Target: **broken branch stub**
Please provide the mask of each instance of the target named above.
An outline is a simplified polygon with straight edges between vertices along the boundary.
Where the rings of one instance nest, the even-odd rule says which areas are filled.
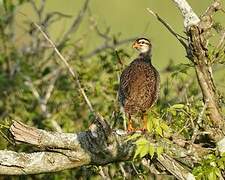
[[[225,125],[218,102],[218,97],[212,74],[212,65],[210,62],[210,57],[208,51],[208,40],[210,36],[211,30],[213,23],[212,17],[215,12],[221,9],[221,4],[219,0],[215,0],[207,9],[203,15],[199,18],[194,12],[191,7],[186,0],[173,0],[181,12],[183,16],[184,20],[184,25],[186,29],[188,40],[187,56],[194,64],[198,82],[202,92],[204,102],[207,106],[207,114],[212,123],[214,127],[219,128],[218,131],[214,131],[212,137],[217,140],[221,139],[223,137],[223,133],[222,133],[225,129]]]
[[[188,28],[193,25],[197,25],[200,21],[199,17],[196,14],[192,9],[191,7],[186,0],[173,0],[181,12],[184,19],[184,27],[187,28]]]

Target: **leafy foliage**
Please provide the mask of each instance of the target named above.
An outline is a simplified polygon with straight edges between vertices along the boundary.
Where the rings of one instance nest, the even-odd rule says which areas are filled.
[[[141,158],[142,158],[147,155],[151,155],[150,156],[152,159],[156,153],[157,156],[160,156],[163,152],[163,147],[161,146],[156,147],[152,144],[146,139],[144,138],[139,138],[141,139],[137,140],[135,144],[137,145],[137,147],[134,157],[135,159],[138,155],[140,159]]]
[[[157,146],[153,143],[151,143],[153,140],[153,135],[155,140],[159,139],[164,137],[163,133],[169,133],[169,129],[170,130],[166,123],[161,119],[156,117],[150,113],[148,114],[147,131],[144,137],[142,134],[141,138],[140,136],[135,134],[128,139],[131,140],[129,139],[139,138],[135,143],[137,147],[136,151],[135,152],[134,159],[138,157],[141,158],[142,158],[145,156],[150,155],[151,158],[159,156],[163,153],[164,149],[162,146],[158,145]]]
[[[0,2],[0,94],[1,98],[0,105],[0,149],[8,148],[20,151],[27,150],[31,151],[35,149],[23,145],[16,147],[12,146],[12,142],[6,138],[11,120],[16,119],[23,121],[30,125],[49,130],[69,132],[81,131],[87,129],[93,117],[82,98],[75,83],[63,65],[58,59],[43,37],[30,21],[28,17],[25,17],[25,21],[20,24],[24,32],[21,38],[15,29],[16,23],[15,19],[17,8],[26,3],[32,2],[25,0],[14,1],[4,0]],[[136,149],[133,162],[125,162],[121,164],[111,164],[103,167],[104,172],[112,178],[124,179],[124,172],[128,172],[129,177],[148,177],[150,173],[149,167],[144,166],[140,159],[144,158],[152,160],[167,151],[162,145],[155,145],[155,141],[163,138],[167,138],[165,134],[181,134],[189,141],[193,139],[194,130],[198,128],[203,131],[206,127],[210,126],[206,111],[202,111],[203,104],[193,68],[192,63],[185,63],[175,64],[172,60],[165,69],[160,72],[162,80],[161,85],[161,95],[159,101],[148,115],[147,131],[144,135],[136,133],[130,136],[126,141],[135,141]],[[79,73],[79,78],[83,87],[95,110],[103,115],[109,121],[113,128],[123,128],[123,114],[120,112],[117,100],[117,92],[119,80],[119,76],[130,56],[126,49],[119,47],[116,54],[114,47],[120,40],[120,36],[117,34],[102,33],[97,29],[98,38],[105,41],[104,45],[114,44],[112,46],[96,53],[85,61],[85,50],[83,42],[85,40],[85,34],[70,40],[67,36],[66,42],[60,43],[60,37],[55,40],[59,47],[60,51],[67,59],[71,67]],[[216,179],[224,174],[225,155],[218,155],[213,149],[212,153],[202,159],[201,163],[194,167],[193,172],[197,179]],[[33,179],[63,179],[100,178],[101,174],[99,168],[95,166],[90,166],[52,174],[35,175]],[[58,16],[53,13],[46,14],[42,9],[36,6],[33,6],[35,12],[35,7],[39,9],[37,16],[37,21],[42,24],[45,31],[50,32],[50,27],[55,25],[54,23],[63,18],[67,18],[67,16],[62,14]],[[224,50],[225,46],[223,41],[220,48],[216,48],[216,45],[210,44],[209,55],[211,63],[216,65],[225,63],[224,54]],[[215,24],[214,27],[219,34],[223,34],[224,30],[220,24]],[[225,92],[221,92],[221,103],[222,111],[225,112],[223,97]],[[14,39],[24,39],[23,43],[18,45]],[[199,135],[196,140],[196,144],[201,140]],[[93,24],[90,29],[96,29]],[[204,137],[208,141],[205,135]]]
[[[199,166],[195,167],[193,171],[193,172],[196,177],[196,179],[216,180],[222,177],[222,174],[224,170],[225,164],[225,158],[224,153],[222,156],[218,156],[215,154],[210,154],[205,157],[203,157],[202,161]]]

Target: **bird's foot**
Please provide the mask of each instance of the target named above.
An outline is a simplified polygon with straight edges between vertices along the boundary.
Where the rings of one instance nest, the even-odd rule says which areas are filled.
[[[140,129],[136,129],[136,131],[141,131],[143,133],[147,132],[147,129],[145,128],[138,128]]]
[[[136,129],[131,126],[130,125],[127,129],[127,132],[130,133],[135,131]]]
[[[135,128],[131,127],[133,128],[128,128],[127,131],[129,133],[133,133],[138,132],[141,133],[139,132],[143,133],[147,132],[147,129],[145,128]]]

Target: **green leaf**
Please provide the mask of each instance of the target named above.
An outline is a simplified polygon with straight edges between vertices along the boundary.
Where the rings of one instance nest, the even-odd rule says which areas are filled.
[[[223,157],[225,157],[225,152],[224,152],[220,155]]]
[[[129,142],[128,141],[136,139],[142,135],[138,133],[136,133],[132,135],[125,140],[125,142]],[[136,142],[135,141],[135,143],[136,143]]]
[[[223,170],[224,170],[224,162],[220,160],[217,162],[219,168]]]
[[[154,155],[155,151],[155,147],[154,146],[150,144],[149,147],[149,153],[151,157],[151,159]]]
[[[160,156],[162,154],[164,150],[162,146],[160,146],[156,148],[157,157],[158,156]]]
[[[180,109],[182,109],[186,106],[183,104],[175,104],[169,108]]]
[[[154,128],[155,127],[159,126],[160,122],[158,118],[153,118],[152,120]]]
[[[216,173],[217,177],[220,177],[221,176],[221,172],[220,172],[219,168],[215,168],[215,175]]]
[[[143,145],[141,150],[140,153],[140,158],[141,158],[148,154],[149,149],[149,145],[147,144],[145,145]]]
[[[146,143],[144,144],[138,145],[136,151],[135,152],[134,159],[139,155],[141,158],[145,156],[148,152],[149,146],[149,142],[147,145]]]
[[[161,128],[165,131],[168,131],[169,130],[169,126],[163,122],[160,123]]]
[[[216,160],[216,156],[214,154],[210,154],[205,157],[205,158],[209,160],[214,161]]]
[[[157,126],[155,130],[156,130],[156,133],[163,137],[163,135],[162,128],[159,126]]]
[[[175,109],[171,108],[169,108],[168,111],[169,112],[174,116],[176,116],[177,113]]]
[[[134,159],[139,155],[142,149],[142,146],[138,146],[135,152],[135,154],[133,158]]]
[[[136,144],[137,146],[149,144],[149,141],[144,138],[140,138],[140,139],[136,141]]]
[[[217,177],[215,172],[213,171],[211,171],[208,176],[208,179],[211,180],[217,180]]]
[[[153,122],[152,121],[148,121],[147,124],[147,128],[148,132],[152,132],[153,130]]]

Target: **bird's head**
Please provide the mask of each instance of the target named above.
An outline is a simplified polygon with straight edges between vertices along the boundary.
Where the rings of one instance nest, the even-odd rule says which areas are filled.
[[[133,43],[132,47],[136,49],[141,53],[150,53],[151,51],[152,46],[150,40],[149,40],[145,38],[139,38]]]

